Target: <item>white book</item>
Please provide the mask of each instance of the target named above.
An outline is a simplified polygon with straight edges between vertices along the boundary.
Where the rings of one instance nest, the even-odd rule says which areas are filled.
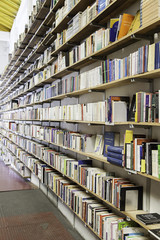
[[[113,124],[115,122],[126,122],[127,120],[127,103],[123,101],[112,101],[112,120]]]
[[[158,150],[152,150],[152,176],[159,178],[159,174],[158,171],[159,170],[158,163]]]

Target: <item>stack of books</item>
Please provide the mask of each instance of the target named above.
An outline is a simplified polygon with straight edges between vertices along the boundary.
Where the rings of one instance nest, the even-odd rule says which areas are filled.
[[[106,157],[107,155],[107,161],[111,163],[119,166],[123,166],[124,156],[124,148],[122,147],[112,146],[108,146],[107,148],[107,152]]]
[[[149,24],[153,21],[159,18],[160,16],[160,4],[159,0],[142,0],[141,5],[142,20],[142,24],[143,26],[147,24]]]

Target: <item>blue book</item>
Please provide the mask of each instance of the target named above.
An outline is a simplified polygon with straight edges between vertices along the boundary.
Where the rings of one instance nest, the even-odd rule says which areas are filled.
[[[119,159],[116,159],[111,157],[107,157],[107,161],[113,164],[120,166],[122,166],[123,161]]]
[[[157,52],[158,50],[157,57],[157,69],[159,69],[160,67],[160,45],[159,47],[160,43],[159,41],[157,44]]]
[[[112,80],[112,60],[109,60],[109,82],[113,81]]]
[[[154,69],[158,69],[158,62],[159,48],[159,43],[156,43],[155,46],[155,64]]]
[[[145,48],[145,72],[149,71],[148,70],[148,45],[146,45]]]
[[[120,139],[120,135],[119,133],[109,132],[105,132],[104,135],[104,148],[103,153],[104,157],[107,157],[108,146],[110,146],[119,145]]]
[[[110,157],[115,158],[121,160],[123,160],[123,156],[125,155],[116,153],[112,152],[109,152],[108,150],[107,155],[107,157]]]
[[[98,0],[98,14],[105,9],[106,5],[106,0]]]
[[[122,146],[108,146],[107,149],[107,151],[112,152],[114,152],[120,154],[124,154],[124,147]]]
[[[82,165],[87,164],[88,165],[92,165],[92,160],[78,160],[78,165]]]
[[[125,77],[127,77],[127,57],[125,57]]]
[[[114,18],[116,19],[110,19],[110,42],[114,42],[116,39],[117,31],[119,22],[119,18]]]

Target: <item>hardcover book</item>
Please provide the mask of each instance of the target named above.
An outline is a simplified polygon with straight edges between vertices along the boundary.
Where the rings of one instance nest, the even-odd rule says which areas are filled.
[[[160,229],[154,229],[147,231],[157,239],[160,240]]]
[[[148,213],[146,214],[137,214],[136,217],[137,219],[146,225],[155,224],[160,223],[160,215],[157,213]]]
[[[119,18],[113,18],[115,19],[110,19],[110,42],[114,42],[116,38],[118,26],[119,20]]]

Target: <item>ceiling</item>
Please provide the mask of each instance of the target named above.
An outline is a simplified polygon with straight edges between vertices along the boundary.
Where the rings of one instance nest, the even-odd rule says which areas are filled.
[[[15,18],[21,2],[21,0],[0,0],[0,31],[5,31],[9,32],[11,29],[13,24],[14,18]]]

